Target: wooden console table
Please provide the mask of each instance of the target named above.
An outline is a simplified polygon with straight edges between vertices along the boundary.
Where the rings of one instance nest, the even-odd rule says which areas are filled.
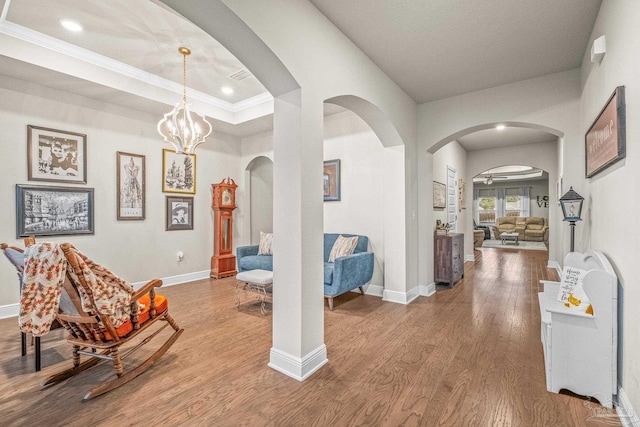
[[[434,280],[437,284],[439,282],[447,283],[451,287],[464,276],[464,233],[451,233],[444,235],[436,233],[434,239]]]

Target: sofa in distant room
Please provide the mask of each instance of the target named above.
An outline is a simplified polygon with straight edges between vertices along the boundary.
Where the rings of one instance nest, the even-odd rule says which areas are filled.
[[[374,258],[373,252],[368,252],[368,237],[361,235],[324,233],[324,295],[328,300],[329,308],[333,310],[333,298],[339,295],[358,288],[364,294],[363,286],[371,280],[373,274]],[[259,245],[241,246],[236,249],[238,272],[259,269],[273,271],[273,255],[258,255]],[[339,236],[348,237],[358,237],[353,253],[349,255],[337,257],[333,262],[328,261],[335,243]]]
[[[500,239],[503,232],[517,232],[519,235],[519,239],[525,241],[536,241],[548,243],[548,234],[549,230],[547,218],[541,217],[521,217],[510,216],[506,217],[500,217],[496,219],[496,224],[493,228],[496,239]]]

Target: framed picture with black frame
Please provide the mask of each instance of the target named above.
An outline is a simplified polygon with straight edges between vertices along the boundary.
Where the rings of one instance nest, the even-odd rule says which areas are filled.
[[[28,181],[42,181],[87,184],[87,135],[79,133],[27,125],[28,142],[27,147],[28,169]]]
[[[194,226],[194,212],[193,208],[194,204],[194,197],[188,197],[166,196],[166,231],[187,230],[193,230]]]
[[[35,186],[16,184],[16,238],[31,236],[44,236],[90,234],[94,234],[94,188]]]

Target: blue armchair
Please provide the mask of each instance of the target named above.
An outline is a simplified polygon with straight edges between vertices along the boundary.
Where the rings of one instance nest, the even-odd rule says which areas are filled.
[[[357,245],[353,254],[338,258],[332,263],[327,262],[332,248],[339,234],[324,233],[324,294],[328,301],[329,307],[332,311],[334,297],[357,288],[364,294],[363,286],[371,280],[373,274],[374,256],[373,252],[367,252],[368,244],[368,237],[359,235]],[[239,272],[257,269],[273,271],[273,258],[269,255],[258,255],[258,245],[237,247],[236,252]],[[352,234],[341,234],[346,237],[352,237]]]

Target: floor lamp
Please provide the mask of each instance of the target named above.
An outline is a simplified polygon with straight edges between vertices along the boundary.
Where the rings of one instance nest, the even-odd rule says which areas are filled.
[[[570,251],[574,253],[575,230],[576,222],[581,220],[581,214],[584,198],[574,191],[570,186],[570,190],[559,199],[563,211],[564,221],[569,221],[571,234],[570,239]]]

